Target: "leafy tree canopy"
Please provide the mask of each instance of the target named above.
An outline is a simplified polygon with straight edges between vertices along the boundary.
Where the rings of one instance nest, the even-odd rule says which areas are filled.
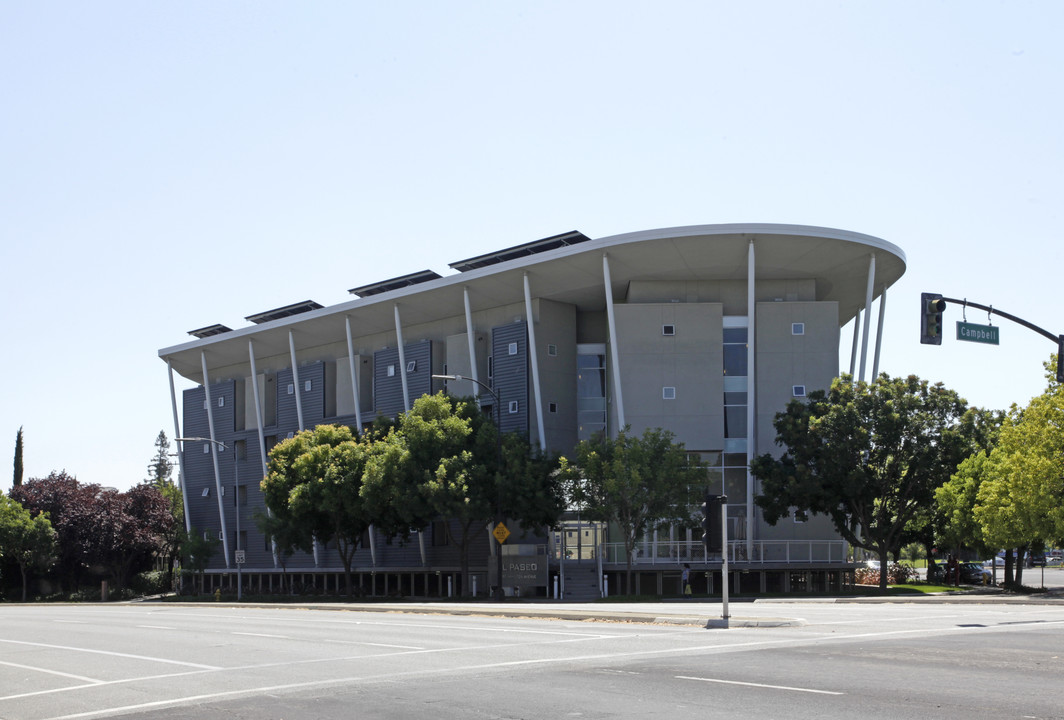
[[[829,516],[838,532],[854,546],[878,552],[882,567],[887,567],[888,553],[899,549],[920,509],[932,504],[934,489],[944,484],[973,447],[972,417],[966,419],[967,405],[955,392],[912,376],[895,379],[883,374],[873,383],[855,382],[847,376],[836,379],[829,390],[812,392],[806,402],[792,401],[774,420],[778,444],[786,448],[779,458],[766,454],[755,459],[750,467],[761,483],[761,493],[754,498],[771,525],[797,509]],[[886,588],[886,574],[881,574],[881,587]]]

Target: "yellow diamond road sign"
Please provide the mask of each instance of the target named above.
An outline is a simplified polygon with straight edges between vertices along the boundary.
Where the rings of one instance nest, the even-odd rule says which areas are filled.
[[[492,533],[500,544],[504,543],[511,533],[501,521],[494,529]]]

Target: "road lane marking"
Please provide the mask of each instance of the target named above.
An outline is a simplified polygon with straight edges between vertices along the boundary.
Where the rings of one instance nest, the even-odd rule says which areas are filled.
[[[724,684],[771,689],[830,695],[842,695],[845,693],[839,692],[815,689],[747,682],[718,679],[687,676],[675,676],[677,679]]]
[[[348,645],[361,645],[394,649],[417,650],[425,650],[426,648],[419,646],[411,646],[366,642],[342,640],[333,640],[325,640],[324,642],[328,643]]]
[[[151,629],[170,630],[174,630],[177,628],[166,626],[144,625],[137,625],[136,628]]]
[[[79,652],[155,662],[189,667],[206,670],[221,670],[222,667],[156,657],[109,651],[40,643],[4,639],[0,639],[0,643],[4,643],[24,646],[63,650],[74,652]]]
[[[49,674],[94,684],[99,684],[105,682],[101,680],[93,678],[71,674],[39,667],[8,662],[4,661],[0,661],[0,665],[38,672],[40,673]]]
[[[236,635],[267,638],[276,639],[284,639],[288,640],[292,639],[291,637],[282,635],[258,633],[234,631],[230,634]]]

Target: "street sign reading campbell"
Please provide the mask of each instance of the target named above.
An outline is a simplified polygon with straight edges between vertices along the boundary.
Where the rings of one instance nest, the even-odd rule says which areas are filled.
[[[999,345],[999,327],[995,326],[975,324],[957,321],[957,340],[987,344]]]

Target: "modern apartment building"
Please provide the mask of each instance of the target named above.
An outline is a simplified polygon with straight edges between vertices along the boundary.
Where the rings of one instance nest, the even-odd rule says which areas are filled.
[[[258,488],[272,444],[325,421],[359,428],[407,409],[423,392],[478,396],[487,409],[495,400],[475,382],[434,379],[433,375],[459,375],[488,384],[500,398],[501,429],[526,433],[532,443],[549,453],[565,453],[597,432],[664,427],[711,466],[708,486],[727,495],[732,567],[739,573],[752,573],[758,587],[843,580],[847,548],[824,519],[799,517],[768,527],[752,501],[758,490],[746,467],[753,455],[776,451],[772,419],[789,401],[828,386],[839,373],[840,328],[855,318],[850,371],[867,378],[878,366],[878,342],[871,343],[871,306],[877,297],[881,329],[886,289],[903,275],[906,257],[898,247],[874,237],[841,230],[788,225],[736,224],[659,229],[594,239],[572,232],[452,263],[446,276],[427,270],[352,289],[353,300],[326,308],[310,300],[250,316],[246,327],[207,326],[189,333],[196,339],[158,351],[169,367],[176,436],[209,440],[183,442],[180,466],[188,525],[222,540],[209,572],[219,577],[236,571],[237,550],[242,551],[242,569],[256,587],[278,587],[282,570],[330,591],[339,580],[340,561],[331,547],[279,559],[253,521],[264,505]],[[402,544],[370,533],[356,559],[361,586],[372,593],[444,594],[458,583],[458,556],[436,524]],[[557,533],[507,550],[535,554],[544,562],[549,594],[573,572],[585,572],[596,591],[625,563],[604,527],[573,520]],[[647,537],[637,559],[643,591],[667,591],[682,561],[712,571],[712,564],[688,528],[671,528]],[[485,590],[493,543],[487,530],[471,555],[479,588]],[[174,373],[198,384],[177,398]]]

